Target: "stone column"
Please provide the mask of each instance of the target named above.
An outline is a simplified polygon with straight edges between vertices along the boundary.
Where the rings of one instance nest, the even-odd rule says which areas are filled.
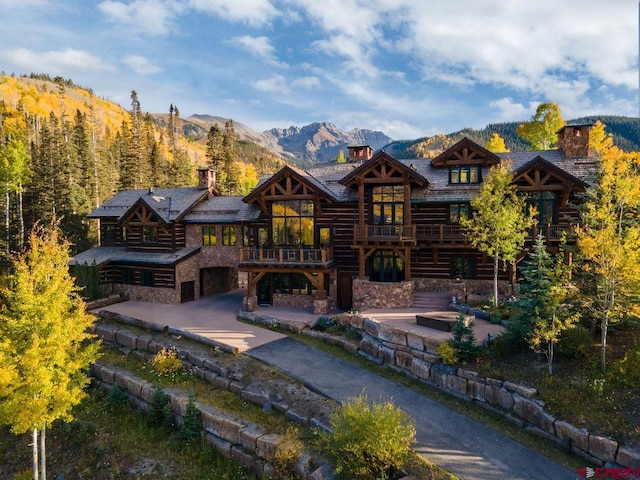
[[[313,305],[313,314],[316,315],[320,315],[327,314],[329,310],[329,303],[328,299],[324,299],[320,300],[314,300]]]
[[[256,310],[257,310],[258,304],[257,296],[244,296],[242,302],[242,307],[243,311],[252,312]]]

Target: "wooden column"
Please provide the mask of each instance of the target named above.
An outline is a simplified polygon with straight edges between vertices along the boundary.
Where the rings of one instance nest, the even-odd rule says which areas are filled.
[[[405,261],[405,281],[407,281],[411,280],[411,248],[409,247],[405,247],[404,249]]]
[[[253,272],[249,271],[247,273],[247,296],[252,298],[253,294]]]
[[[408,179],[405,179],[404,186],[404,217],[403,221],[404,225],[409,226],[412,224],[411,209],[411,188]]]
[[[359,277],[364,279],[365,275],[365,263],[364,252],[364,248],[361,246],[359,249]]]

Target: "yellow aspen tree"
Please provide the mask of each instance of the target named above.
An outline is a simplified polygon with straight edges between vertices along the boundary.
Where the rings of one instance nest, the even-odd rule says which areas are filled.
[[[640,226],[639,222],[640,206],[640,175],[638,171],[640,157],[638,153],[627,154],[612,144],[610,136],[602,133],[605,127],[600,124],[595,127],[595,140],[592,145],[600,156],[600,162],[597,182],[587,193],[587,200],[581,214],[582,225],[578,230],[578,246],[585,262],[583,271],[587,278],[587,304],[594,316],[595,322],[599,320],[601,333],[601,353],[600,358],[601,370],[605,373],[608,329],[610,325],[638,312],[640,281]]]
[[[10,425],[12,433],[21,434],[31,431],[33,435],[34,479],[38,479],[37,440],[39,428],[42,435],[40,446],[41,480],[46,479],[46,460],[44,434],[46,426],[55,420],[71,421],[73,409],[86,395],[84,388],[88,383],[88,366],[97,358],[99,345],[87,331],[94,320],[87,312],[69,271],[69,243],[61,239],[58,224],[47,228],[36,226],[30,236],[30,248],[15,261],[7,287],[2,290],[3,304],[0,311],[0,416],[0,424]]]
[[[487,144],[486,149],[494,153],[506,153],[511,151],[507,148],[505,144],[505,140],[497,133],[494,132],[491,138]]]

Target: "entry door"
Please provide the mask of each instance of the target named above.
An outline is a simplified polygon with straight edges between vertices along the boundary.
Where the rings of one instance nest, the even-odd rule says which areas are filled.
[[[192,301],[195,299],[195,281],[190,281],[186,282],[181,282],[181,303]]]

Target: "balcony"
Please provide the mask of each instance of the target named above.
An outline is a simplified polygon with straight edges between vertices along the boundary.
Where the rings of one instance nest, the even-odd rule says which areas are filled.
[[[564,233],[569,239],[577,226],[568,224],[559,225],[551,224],[545,225],[536,225],[531,228],[528,233],[526,239],[527,242],[533,242],[539,234],[542,234],[546,242],[560,241]]]
[[[417,237],[418,241],[426,241],[434,243],[446,244],[465,243],[466,239],[459,224],[425,224],[417,226]]]
[[[332,263],[333,257],[331,248],[318,248],[281,247],[279,248],[240,248],[240,266],[248,267],[251,266],[290,266],[313,267],[327,267]]]
[[[416,225],[354,225],[354,243],[384,242],[405,243],[415,243],[416,239]]]

